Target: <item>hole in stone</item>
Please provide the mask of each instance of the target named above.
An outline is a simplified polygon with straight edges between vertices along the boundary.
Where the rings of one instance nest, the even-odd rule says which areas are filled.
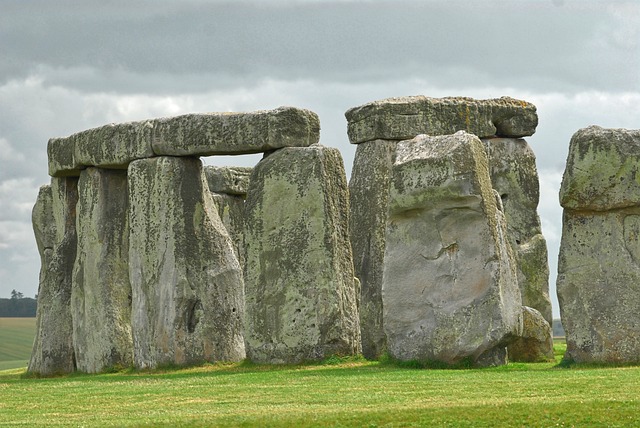
[[[521,243],[521,241],[520,240],[516,240],[516,244],[520,245]]]
[[[236,308],[232,308],[232,313],[235,313],[236,312]]]
[[[503,202],[508,198],[508,194],[504,193],[505,194],[501,194],[500,197]]]
[[[301,311],[301,309],[299,308],[295,310],[296,313],[300,313]]]

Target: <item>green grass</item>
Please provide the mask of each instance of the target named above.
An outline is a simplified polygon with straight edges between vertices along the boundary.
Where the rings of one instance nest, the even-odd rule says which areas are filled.
[[[29,426],[139,426],[143,425],[164,426],[436,426],[472,427],[501,426],[637,426],[640,406],[640,367],[558,368],[556,363],[527,364],[519,363],[491,369],[419,370],[353,359],[342,360],[332,359],[327,364],[280,367],[270,367],[248,364],[207,365],[188,369],[147,372],[125,372],[97,375],[81,375],[44,379],[25,379],[23,368],[0,372],[0,425]],[[562,343],[557,343],[556,354],[558,363],[564,351]]]
[[[26,367],[31,354],[36,327],[36,318],[0,318],[0,370],[15,368]]]

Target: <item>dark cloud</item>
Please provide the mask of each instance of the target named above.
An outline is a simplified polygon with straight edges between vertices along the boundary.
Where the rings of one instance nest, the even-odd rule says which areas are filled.
[[[572,91],[590,88],[624,91],[638,88],[638,46],[628,42],[624,33],[620,33],[620,20],[625,21],[614,4],[569,2],[557,7],[552,1],[468,2],[401,1],[359,2],[216,2],[194,1],[175,2],[153,1],[125,2],[118,1],[58,2],[43,1],[11,2],[0,18],[0,45],[4,58],[0,69],[3,80],[44,71],[49,83],[75,87],[85,90],[105,89],[126,92],[134,87],[156,92],[191,91],[242,84],[247,85],[266,77],[277,79],[307,79],[348,82],[382,79],[394,75],[408,78],[430,76],[434,85],[448,87],[496,85],[543,88],[556,91]],[[185,79],[169,79],[178,74]]]

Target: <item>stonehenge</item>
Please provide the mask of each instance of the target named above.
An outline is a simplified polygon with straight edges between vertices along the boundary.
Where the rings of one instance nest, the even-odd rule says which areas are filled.
[[[504,214],[506,218],[507,237],[514,255],[521,302],[512,302],[519,307],[523,304],[542,311],[551,329],[551,306],[548,290],[548,270],[546,244],[542,235],[537,209],[539,194],[539,186],[534,154],[522,137],[532,135],[537,125],[536,107],[527,102],[506,97],[489,100],[476,100],[469,98],[433,98],[416,96],[379,100],[346,111],[350,142],[357,145],[353,168],[349,186],[351,202],[351,237],[356,275],[361,281],[361,319],[363,355],[374,360],[388,350],[384,330],[383,267],[385,263],[385,233],[389,219],[389,196],[399,142],[413,138],[421,134],[433,136],[451,135],[458,131],[464,131],[477,137],[484,143],[488,158],[488,168],[493,187],[503,198]]]
[[[576,132],[571,139],[566,167],[560,192],[560,203],[564,209],[562,236],[558,267],[557,290],[563,324],[567,340],[567,358],[577,362],[640,363],[640,195],[638,191],[640,163],[640,130],[608,129],[592,126]]]
[[[534,135],[539,118],[534,104],[507,97],[485,100],[415,96],[378,100],[346,111],[348,141],[356,146],[351,177],[347,180],[342,156],[337,149],[320,145],[320,118],[309,110],[291,107],[245,113],[202,113],[106,125],[47,142],[49,185],[42,186],[31,214],[41,264],[36,335],[28,371],[45,376],[76,371],[94,373],[120,368],[152,369],[164,366],[249,360],[261,364],[295,364],[351,355],[449,365],[497,366],[512,361],[538,362],[554,359],[547,250],[537,210],[540,194],[535,155],[524,137]],[[640,300],[636,285],[640,276],[640,192],[640,131],[589,127],[573,136],[559,198],[564,211],[557,288],[567,340],[567,358],[579,362],[640,362]],[[205,166],[201,157],[263,153],[255,167]]]

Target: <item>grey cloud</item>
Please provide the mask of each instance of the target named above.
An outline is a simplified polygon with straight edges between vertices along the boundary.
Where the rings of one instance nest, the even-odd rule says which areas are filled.
[[[620,17],[615,8],[567,1],[561,8],[548,1],[529,1],[507,2],[391,2],[202,2],[23,2],[6,10],[0,20],[0,48],[7,59],[0,71],[4,79],[45,70],[59,70],[47,76],[49,84],[61,84],[96,91],[101,87],[123,92],[135,87],[164,92],[223,87],[230,83],[248,85],[264,77],[279,79],[307,79],[349,82],[383,79],[395,74],[407,78],[429,76],[433,85],[448,87],[473,86],[501,83],[506,86],[544,88],[548,90],[576,91],[587,87],[614,90],[638,89],[638,46],[621,43],[595,42],[609,39],[620,41]],[[81,76],[75,81],[73,71],[75,67],[101,70],[93,76]],[[186,77],[182,79],[164,79],[166,75]]]

